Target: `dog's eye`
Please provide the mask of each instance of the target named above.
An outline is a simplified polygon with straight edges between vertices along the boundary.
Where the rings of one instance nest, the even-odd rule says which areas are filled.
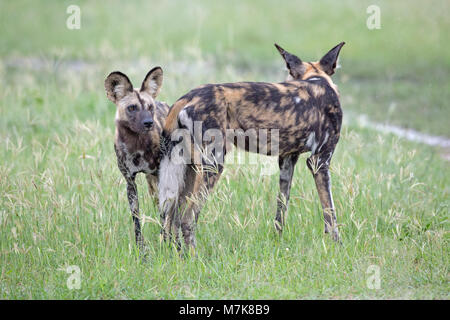
[[[127,107],[127,109],[129,112],[133,112],[137,110],[137,106],[135,105],[131,105]]]

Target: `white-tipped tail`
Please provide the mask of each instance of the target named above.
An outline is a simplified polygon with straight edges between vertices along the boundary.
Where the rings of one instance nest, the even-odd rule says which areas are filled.
[[[183,129],[177,128],[172,133],[170,139],[171,141],[177,141],[179,137],[183,137],[182,142],[177,142],[170,148],[166,140],[165,151],[160,164],[159,179],[159,200],[160,212],[164,217],[177,203],[180,195],[184,187],[185,179],[185,173],[187,164],[190,159],[184,159],[183,156],[180,157],[180,148],[185,150],[181,154],[185,155],[189,155],[190,146],[185,146],[186,142],[190,142],[190,134],[193,128],[193,120],[189,117],[187,107],[186,107],[178,113],[178,123],[182,125]],[[172,140],[172,136],[177,137]]]
[[[159,181],[159,204],[161,213],[166,214],[170,209],[178,200],[180,194],[184,186],[184,178],[186,167],[185,163],[176,163],[170,159],[170,154],[165,154],[160,164]]]

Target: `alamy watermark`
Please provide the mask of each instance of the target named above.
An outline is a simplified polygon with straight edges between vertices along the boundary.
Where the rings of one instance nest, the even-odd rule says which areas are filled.
[[[81,287],[81,271],[78,265],[71,265],[66,268],[65,271],[68,274],[70,274],[66,282],[67,287],[69,290],[80,289]]]
[[[377,265],[371,265],[367,268],[366,273],[366,275],[368,275],[366,282],[368,289],[377,290],[381,288],[381,286],[380,267]]]
[[[366,25],[369,30],[380,29],[381,29],[381,11],[379,6],[375,5],[371,5],[367,7],[366,12],[369,15],[366,21]]]
[[[279,129],[256,129],[252,128],[244,131],[243,129],[226,129],[225,131],[215,128],[211,128],[203,131],[202,125],[202,121],[195,121],[189,129],[177,129],[172,133],[171,138],[173,145],[170,156],[171,161],[176,164],[193,164],[214,167],[224,164],[225,152],[233,164],[241,165],[242,164],[259,165],[261,168],[260,175],[271,175],[277,172],[278,167],[273,165],[272,161],[261,161],[259,155],[279,156]],[[245,154],[236,151],[245,150],[249,152]],[[232,144],[237,148],[230,148]]]
[[[81,10],[79,6],[75,5],[69,5],[66,10],[66,13],[70,15],[68,17],[66,20],[66,25],[69,30],[77,30],[81,28]]]

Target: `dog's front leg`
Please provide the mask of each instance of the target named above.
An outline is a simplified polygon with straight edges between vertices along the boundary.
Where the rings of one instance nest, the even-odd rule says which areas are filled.
[[[275,221],[275,226],[278,232],[281,234],[285,223],[285,217],[289,199],[290,195],[291,184],[296,162],[297,162],[299,154],[292,154],[285,156],[280,156],[278,160],[279,164],[280,172],[280,192],[277,201],[277,209]]]
[[[144,251],[144,239],[141,232],[141,228],[139,218],[139,206],[137,188],[135,181],[135,174],[131,177],[127,177],[127,195],[134,225],[136,243],[140,251]]]
[[[157,190],[158,179],[157,177],[151,174],[147,174],[146,177],[146,178],[148,185],[148,189],[150,197],[155,208],[158,208],[158,202],[159,204],[158,197],[158,188]]]
[[[333,240],[340,242],[340,241],[335,210],[331,189],[331,180],[329,170],[329,161],[332,155],[316,154],[308,158],[307,163],[308,167],[313,175],[323,211],[325,229],[325,233],[331,233]]]

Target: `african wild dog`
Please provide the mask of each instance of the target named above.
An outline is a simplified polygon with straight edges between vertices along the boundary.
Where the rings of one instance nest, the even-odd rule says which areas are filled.
[[[150,196],[157,202],[157,185],[158,169],[160,161],[160,136],[169,108],[167,104],[155,100],[161,88],[164,73],[160,67],[154,67],[145,77],[140,89],[134,89],[130,81],[126,75],[120,72],[113,72],[105,79],[105,87],[108,99],[117,105],[115,121],[116,126],[114,148],[116,153],[118,166],[127,183],[127,194],[135,231],[136,243],[141,251],[145,247],[139,220],[139,207],[137,191],[135,180],[136,174],[141,172],[146,174]]]
[[[161,140],[162,155],[159,182],[159,196],[161,216],[166,237],[173,236],[179,247],[178,232],[180,227],[187,247],[195,248],[194,227],[203,203],[209,191],[219,179],[223,169],[223,162],[216,159],[223,159],[226,152],[225,143],[214,144],[215,157],[209,152],[207,142],[219,140],[230,142],[246,150],[271,155],[277,155],[280,171],[280,193],[278,199],[275,223],[276,228],[281,234],[285,221],[285,217],[295,165],[300,153],[311,152],[311,156],[307,160],[307,165],[313,175],[323,210],[326,233],[331,233],[334,240],[340,242],[331,190],[329,164],[340,135],[342,116],[338,91],[330,76],[334,73],[339,53],[344,41],[332,49],[317,62],[303,62],[296,56],[275,45],[285,61],[290,74],[288,81],[279,83],[245,82],[204,85],[192,90],[177,101],[171,109],[166,120]],[[257,135],[245,136],[245,143],[239,145],[236,141],[239,135],[235,135],[230,139],[228,131],[233,130],[247,131],[252,130],[270,129],[263,142]],[[185,152],[191,157],[187,162],[174,161],[183,143]],[[193,134],[193,126],[201,122],[203,138]],[[189,131],[188,138],[178,135],[179,130]],[[273,143],[278,143],[278,153],[271,153]],[[272,141],[271,136],[275,129],[278,135],[278,141]],[[214,134],[204,137],[212,129],[216,129],[221,135]]]

